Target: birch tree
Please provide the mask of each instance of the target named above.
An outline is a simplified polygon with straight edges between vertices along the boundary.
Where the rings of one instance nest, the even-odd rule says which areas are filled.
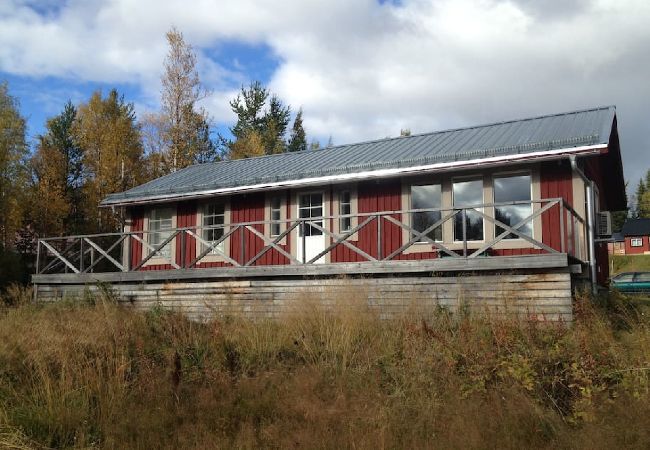
[[[188,166],[196,162],[216,159],[216,150],[209,136],[210,117],[204,109],[197,104],[211,93],[201,84],[197,68],[196,55],[191,45],[186,42],[182,33],[173,27],[166,35],[169,48],[164,64],[164,72],[162,77],[161,114],[165,139],[165,147],[162,151],[164,164],[166,172],[174,171]]]

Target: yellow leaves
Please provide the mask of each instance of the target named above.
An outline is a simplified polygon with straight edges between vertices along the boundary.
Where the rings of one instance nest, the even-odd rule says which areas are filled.
[[[244,136],[233,143],[231,147],[230,159],[241,159],[264,155],[265,153],[262,137],[256,130],[248,130]]]

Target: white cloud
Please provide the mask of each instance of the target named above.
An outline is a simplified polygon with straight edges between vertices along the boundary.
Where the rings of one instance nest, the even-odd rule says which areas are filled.
[[[54,2],[45,5],[46,14],[36,12],[23,0],[10,0],[0,5],[0,71],[27,76],[55,76],[83,80],[140,84],[144,97],[136,101],[152,108],[158,95],[161,63],[166,51],[164,32],[175,24],[201,52],[200,67],[204,79],[216,92],[205,104],[219,122],[233,120],[227,102],[239,84],[247,82],[246,66],[227,71],[222,61],[208,59],[207,50],[232,40],[269,46],[280,62],[270,80],[271,89],[296,108],[303,105],[308,133],[325,141],[331,134],[336,143],[394,135],[406,127],[418,132],[612,103],[619,105],[619,121],[628,178],[637,178],[650,162],[647,157],[650,145],[643,117],[650,117],[650,61],[646,54],[650,44],[650,2],[636,0],[559,0],[540,3],[532,0],[406,0],[396,6],[371,0],[275,1],[260,0],[184,1],[130,0],[94,1],[73,0],[58,8]]]

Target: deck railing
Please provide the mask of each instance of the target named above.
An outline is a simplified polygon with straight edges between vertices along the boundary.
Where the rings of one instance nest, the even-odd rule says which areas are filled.
[[[265,261],[264,264],[314,264],[344,246],[358,261],[377,262],[398,259],[411,247],[425,243],[438,257],[461,258],[468,259],[499,254],[500,249],[523,248],[536,249],[540,253],[566,253],[581,263],[587,260],[585,220],[561,198],[539,200],[475,205],[462,207],[385,211],[366,213],[224,224],[210,227],[196,226],[154,231],[140,230],[136,231],[45,238],[38,240],[36,274],[125,272],[141,270],[154,262],[176,269],[190,269],[198,267],[208,256],[217,257],[224,266],[245,267],[259,264],[261,259],[270,252],[276,252],[276,263]],[[530,214],[512,225],[495,218],[497,208],[530,205]],[[324,236],[324,247],[315,255],[307,255],[307,232]],[[482,219],[483,240],[470,240],[468,225],[470,216]],[[411,223],[410,216],[430,212],[435,221],[417,229]],[[333,223],[349,217],[351,225],[347,231],[334,232]],[[219,239],[209,241],[205,239],[205,230],[223,230]],[[278,236],[270,237],[267,231],[272,224],[280,224],[282,232]],[[387,245],[389,227],[392,231],[399,230],[400,237]],[[439,228],[442,239],[432,237]],[[494,232],[487,236],[486,228]],[[230,240],[230,246],[221,245]],[[151,239],[152,234],[161,239]],[[360,235],[365,243],[361,246]]]

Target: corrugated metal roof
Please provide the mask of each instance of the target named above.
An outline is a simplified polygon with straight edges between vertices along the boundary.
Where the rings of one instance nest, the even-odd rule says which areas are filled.
[[[609,106],[584,110],[415,135],[336,146],[324,149],[273,155],[247,159],[195,165],[159,178],[124,192],[110,195],[101,203],[108,205],[143,200],[153,197],[175,196],[220,189],[337,175],[397,168],[405,168],[433,164],[521,154],[608,143],[616,107]]]

